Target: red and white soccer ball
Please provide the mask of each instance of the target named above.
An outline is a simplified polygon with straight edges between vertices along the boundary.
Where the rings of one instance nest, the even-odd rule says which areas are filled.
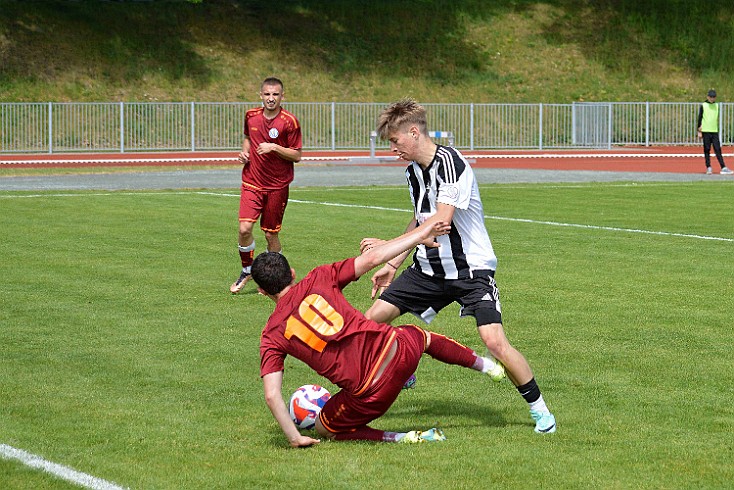
[[[289,402],[289,409],[290,415],[296,426],[302,429],[310,429],[314,427],[317,418],[322,408],[331,396],[328,390],[323,387],[318,385],[309,384],[300,387],[292,395]]]

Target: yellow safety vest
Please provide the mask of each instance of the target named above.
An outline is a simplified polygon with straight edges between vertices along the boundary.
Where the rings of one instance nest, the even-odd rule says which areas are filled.
[[[718,133],[719,107],[718,103],[711,103],[705,102],[702,103],[703,113],[701,125],[701,131],[711,133]]]

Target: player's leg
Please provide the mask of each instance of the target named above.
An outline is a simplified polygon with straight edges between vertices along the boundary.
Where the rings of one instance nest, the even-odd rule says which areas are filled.
[[[478,326],[480,336],[490,353],[504,365],[508,376],[516,387],[518,391],[528,404],[531,416],[536,422],[535,431],[541,433],[551,433],[556,431],[555,419],[546,405],[540,390],[535,380],[531,367],[523,355],[508,342],[502,324],[493,323]]]
[[[454,281],[453,286],[460,291],[461,296],[458,300],[462,307],[461,312],[462,316],[474,316],[477,322],[478,332],[490,355],[504,365],[507,376],[513,383],[529,405],[531,415],[536,422],[535,431],[545,433],[555,432],[556,428],[555,419],[547,407],[535,380],[531,367],[525,357],[511,345],[506,336],[502,322],[499,290],[492,274],[488,274],[461,281]]]
[[[384,387],[372,394],[357,398],[342,390],[330,398],[323,407],[315,424],[315,429],[320,436],[337,441],[362,440],[377,442],[400,442],[409,443],[438,441],[445,439],[442,432],[436,428],[425,431],[394,432],[371,428],[367,424],[384,414],[400,392],[402,383],[393,381],[390,386]]]
[[[426,322],[430,323],[439,311],[449,304],[453,302],[453,298],[447,298],[442,282],[429,277],[408,267],[397,277],[365,313],[366,318],[383,323],[389,323],[400,315],[409,312]]]
[[[707,169],[707,173],[709,173],[708,171],[711,167],[710,157],[710,153],[712,141],[712,133],[703,133],[703,147],[705,162]]]
[[[448,364],[454,364],[475,370],[489,375],[492,380],[499,381],[505,377],[505,370],[503,365],[490,356],[481,356],[468,347],[446,336],[433,332],[426,331],[426,348],[425,353],[429,355],[435,359]]]
[[[729,173],[723,158],[721,145],[718,133],[713,133],[713,139],[712,143],[717,160],[720,165],[723,174]]]
[[[251,266],[254,259],[255,242],[252,230],[261,213],[262,205],[262,195],[250,189],[243,184],[241,192],[239,212],[238,249],[242,268],[238,277],[230,287],[231,293],[235,294],[241,291],[245,285],[251,279],[250,272]]]
[[[390,323],[401,314],[400,310],[395,306],[383,300],[378,298],[369,309],[365,312],[365,316],[369,319],[381,323]]]
[[[420,329],[415,327],[414,331],[398,330],[394,357],[388,361],[385,369],[382,373],[364,393],[356,397],[342,390],[329,399],[320,413],[315,426],[321,436],[337,440],[366,440],[380,442],[394,442],[411,443],[440,441],[446,439],[442,432],[435,428],[425,431],[417,430],[406,432],[385,431],[372,428],[366,425],[386,413],[400,393],[404,382],[417,367],[425,347],[425,337]]]
[[[366,318],[383,323],[390,323],[396,318],[404,313],[409,312],[429,323],[442,308],[454,301],[450,298],[446,298],[442,283],[409,268],[399,275],[365,313]],[[413,388],[417,379],[413,373],[404,385],[405,389]]]
[[[282,225],[289,194],[289,189],[287,188],[267,192],[263,204],[262,215],[260,223],[263,232],[267,243],[267,250],[270,252],[282,253],[282,245],[280,241],[279,235]]]

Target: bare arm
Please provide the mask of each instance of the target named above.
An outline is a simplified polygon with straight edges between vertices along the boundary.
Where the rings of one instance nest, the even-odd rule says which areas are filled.
[[[249,162],[250,148],[250,141],[249,137],[245,136],[243,140],[241,153],[237,156],[240,163],[245,164]]]
[[[411,220],[406,230],[406,234],[411,230],[421,233],[421,229],[425,230],[430,229],[439,224],[444,224],[446,227],[445,232],[434,234],[432,233],[422,240],[419,240],[414,246],[409,248],[398,255],[393,259],[388,259],[383,267],[374,273],[371,279],[373,285],[371,293],[372,300],[387,287],[389,286],[403,262],[408,256],[414,247],[421,243],[428,247],[436,247],[439,245],[434,240],[436,236],[448,233],[455,209],[453,206],[438,203],[436,213],[425,221],[421,226],[416,228],[417,222],[415,218]],[[374,247],[376,247],[386,242],[382,240],[371,238],[362,239],[361,246],[361,252],[364,253]]]
[[[302,154],[302,150],[300,149],[287,148],[275,143],[262,142],[256,150],[258,154],[265,154],[273,152],[287,161],[296,162],[300,161]]]
[[[367,249],[355,259],[355,275],[359,277],[373,268],[409,251],[422,242],[428,239],[448,233],[450,229],[450,225],[447,222],[435,221],[430,224],[425,224],[411,230],[396,238]]]
[[[301,434],[291,419],[288,410],[282,397],[282,390],[283,370],[277,372],[268,374],[263,377],[265,400],[271,412],[283,431],[292,447],[306,447],[321,442],[318,440]]]

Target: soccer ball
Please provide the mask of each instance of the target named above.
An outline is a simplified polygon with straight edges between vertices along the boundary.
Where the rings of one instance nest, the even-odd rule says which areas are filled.
[[[289,401],[289,409],[290,415],[296,426],[302,429],[310,429],[314,427],[316,419],[322,408],[331,396],[328,390],[318,385],[309,384],[300,387],[294,392]]]

